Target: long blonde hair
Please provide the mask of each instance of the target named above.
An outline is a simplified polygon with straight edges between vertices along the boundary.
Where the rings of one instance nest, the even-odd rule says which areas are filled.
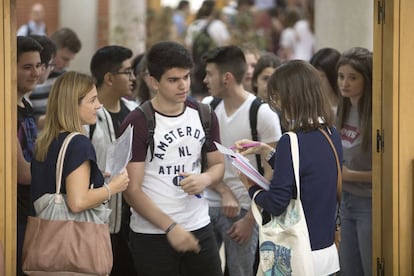
[[[65,73],[58,78],[53,85],[49,95],[45,121],[45,126],[41,133],[37,139],[35,149],[35,159],[39,161],[45,161],[49,147],[53,140],[57,138],[60,132],[64,131],[71,132],[84,132],[78,113],[79,104],[86,94],[92,90],[95,84],[94,80],[91,76],[77,72],[71,71]]]

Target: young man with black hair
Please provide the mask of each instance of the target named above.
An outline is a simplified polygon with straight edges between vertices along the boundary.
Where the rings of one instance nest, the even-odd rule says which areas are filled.
[[[225,175],[222,182],[212,189],[208,189],[205,195],[208,200],[210,208],[210,214],[218,245],[224,244],[226,260],[226,274],[233,276],[248,276],[253,275],[256,248],[258,243],[258,231],[252,214],[250,210],[250,197],[239,177],[236,170],[232,167],[231,163],[226,160]],[[224,146],[229,147],[233,146],[236,141],[243,139],[252,139],[252,134],[249,122],[250,108],[256,97],[243,87],[243,81],[247,68],[245,56],[241,48],[234,46],[227,46],[214,49],[208,52],[205,57],[206,69],[206,76],[204,80],[211,96],[222,99],[215,108],[220,127],[220,138]],[[279,116],[264,102],[257,110],[257,135],[259,141],[275,146],[281,135]],[[250,163],[257,168],[255,157],[249,155]],[[207,97],[202,101],[207,103],[211,101],[213,97]]]
[[[51,39],[46,36],[40,35],[30,35],[30,37],[34,38],[43,48],[40,54],[42,68],[39,78],[38,82],[36,86],[30,94],[29,97],[37,122],[38,128],[40,131],[43,127],[43,120],[38,120],[39,116],[45,114],[46,110],[47,100],[50,88],[50,85],[46,85],[44,84],[50,74],[54,68],[53,58],[55,57],[57,49],[55,43]]]
[[[124,98],[131,96],[135,79],[131,65],[131,59],[133,54],[131,50],[122,46],[110,45],[97,50],[91,59],[90,68],[92,74],[96,81],[96,85],[98,92],[98,99],[103,107],[97,111],[97,123],[89,128],[89,136],[95,148],[96,152],[98,167],[105,174],[107,152],[108,145],[115,141],[117,136],[119,127],[130,111],[136,108],[137,104]],[[112,210],[109,221],[114,261],[111,275],[136,275],[130,251],[128,247],[128,225],[130,213],[128,204],[124,201],[121,193],[111,197],[109,205]]]
[[[76,33],[72,30],[68,28],[61,28],[53,33],[50,37],[50,40],[55,44],[56,48],[56,52],[53,56],[53,61],[49,64],[52,66],[47,79],[38,87],[33,91],[33,95],[36,95],[36,104],[35,102],[36,110],[36,115],[39,116],[38,122],[39,126],[43,125],[44,116],[47,106],[47,101],[51,88],[55,81],[57,77],[64,73],[66,69],[74,58],[81,48],[81,42],[79,38]]]
[[[33,90],[39,79],[41,68],[41,63],[40,52],[44,49],[37,41],[30,37],[22,36],[18,36],[17,39],[17,128],[17,186],[17,275],[24,275],[22,269],[22,251],[27,220],[30,210],[30,190],[31,178],[30,163],[34,155],[34,151],[35,141],[37,137],[37,130],[36,121],[30,103],[25,99],[25,94]]]
[[[193,65],[191,55],[185,47],[175,42],[161,42],[152,46],[147,53],[147,65],[151,87],[156,93],[150,104],[154,110],[155,126],[153,135],[154,145],[154,152],[149,151],[147,142],[148,132],[144,113],[137,109],[131,112],[121,125],[121,132],[130,124],[134,126],[132,159],[127,167],[131,182],[124,194],[126,199],[132,208],[130,243],[136,269],[139,275],[156,276],[163,275],[182,276],[199,275],[211,276],[222,275],[218,248],[214,236],[208,213],[208,204],[203,195],[205,188],[216,184],[222,179],[224,171],[223,155],[216,149],[213,141],[219,141],[219,128],[216,116],[212,113],[211,127],[206,147],[208,168],[201,172],[202,146],[207,141],[196,103],[188,98],[190,83],[190,71]]]

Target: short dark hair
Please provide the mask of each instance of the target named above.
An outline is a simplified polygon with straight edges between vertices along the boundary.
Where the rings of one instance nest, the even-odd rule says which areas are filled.
[[[52,40],[56,45],[57,49],[67,48],[68,49],[72,52],[77,54],[80,50],[82,45],[80,40],[76,33],[72,30],[68,28],[61,28],[52,34],[50,38],[52,39]]]
[[[175,42],[169,41],[165,41],[154,44],[149,50],[147,54],[147,66],[149,74],[156,79],[160,80],[163,74],[168,70],[174,68],[178,68],[191,69],[193,66],[193,61],[190,53],[187,48],[180,44]]]
[[[99,49],[96,51],[91,60],[90,67],[91,72],[93,76],[96,80],[97,87],[100,87],[103,83],[104,77],[107,72],[114,73],[118,71],[122,66],[122,62],[132,57],[133,54],[131,50],[122,46],[114,45],[110,45]]]
[[[207,17],[213,14],[215,7],[215,1],[209,0],[204,0],[200,8],[198,10],[195,17],[197,19],[199,19]]]
[[[42,35],[29,35],[34,39],[41,45],[43,49],[40,53],[41,64],[45,65],[47,69],[49,65],[50,60],[55,56],[57,49],[56,45],[55,44],[51,39],[46,36]]]
[[[39,55],[43,49],[43,47],[34,39],[28,36],[17,36],[17,62],[18,62],[20,57],[23,53],[30,52],[39,52]]]
[[[177,10],[181,10],[189,6],[190,5],[189,1],[185,0],[181,0],[178,4],[177,6]]]
[[[215,63],[218,69],[221,74],[228,72],[232,73],[237,83],[242,83],[245,74],[247,69],[247,66],[245,56],[241,48],[237,46],[232,45],[228,46],[218,47],[208,52],[203,58],[205,63]]]

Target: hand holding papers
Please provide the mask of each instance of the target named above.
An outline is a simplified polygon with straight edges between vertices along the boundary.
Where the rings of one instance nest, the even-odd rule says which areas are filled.
[[[132,143],[133,129],[131,125],[129,125],[118,139],[108,146],[107,150],[106,161],[106,166],[105,171],[111,174],[109,181],[113,178],[112,177],[120,173],[126,166],[132,157]]]
[[[265,178],[252,166],[247,158],[238,153],[236,153],[220,144],[216,142],[214,142],[218,150],[222,153],[228,158],[230,158],[232,165],[251,180],[261,187],[266,190],[269,190],[269,181]]]

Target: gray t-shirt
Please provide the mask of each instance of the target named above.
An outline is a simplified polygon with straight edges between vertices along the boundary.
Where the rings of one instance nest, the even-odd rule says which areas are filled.
[[[343,165],[347,167],[351,170],[362,171],[372,171],[372,155],[371,146],[370,144],[367,151],[363,151],[362,146],[362,134],[359,127],[359,116],[357,107],[351,107],[349,116],[341,130],[341,135],[343,150],[343,157],[344,155]],[[343,181],[343,190],[356,195],[366,197],[372,197],[372,183],[360,182],[355,182]]]

